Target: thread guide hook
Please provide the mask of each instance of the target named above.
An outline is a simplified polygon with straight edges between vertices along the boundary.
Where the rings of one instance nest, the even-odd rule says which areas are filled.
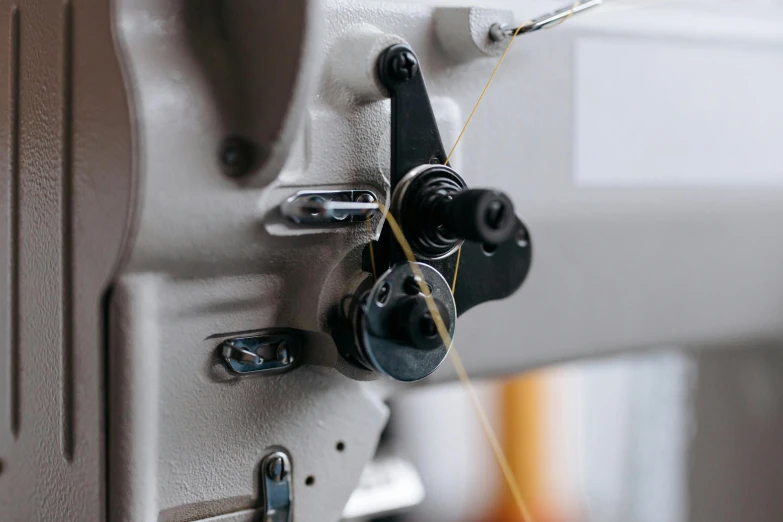
[[[503,24],[493,24],[490,28],[489,33],[490,39],[496,42],[500,42],[505,41],[515,35],[521,35],[549,28],[555,27],[559,25],[569,18],[575,15],[596,7],[602,4],[602,0],[588,0],[583,2],[579,1],[573,4],[554,11],[525,22],[520,25],[515,27]]]

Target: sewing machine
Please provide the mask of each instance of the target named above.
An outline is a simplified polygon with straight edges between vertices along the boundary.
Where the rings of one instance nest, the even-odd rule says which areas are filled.
[[[372,514],[349,502],[388,422],[387,399],[402,390],[457,379],[448,349],[457,351],[470,377],[513,375],[548,363],[663,345],[700,348],[779,339],[783,328],[783,181],[779,140],[783,133],[780,16],[765,19],[727,8],[617,1],[577,14],[575,5],[543,17],[560,3],[432,1],[419,3],[331,1],[82,0],[0,2],[0,246],[0,383],[0,518],[5,521],[58,520],[335,522],[345,516]],[[453,151],[480,94],[507,46],[507,56]],[[396,218],[411,252],[395,236],[388,213]]]

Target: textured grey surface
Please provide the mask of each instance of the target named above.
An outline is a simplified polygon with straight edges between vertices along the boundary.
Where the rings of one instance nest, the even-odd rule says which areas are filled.
[[[0,455],[0,516],[4,521],[61,520],[101,520],[104,516],[104,421],[102,311],[103,294],[116,269],[130,224],[130,209],[134,188],[131,173],[131,131],[127,98],[112,37],[109,3],[103,0],[77,0],[62,2],[23,0],[14,2],[0,1],[0,294]]]
[[[112,520],[127,521],[155,520],[158,513],[158,450],[161,371],[159,363],[160,353],[159,285],[156,276],[141,275],[126,278],[114,288],[110,307],[108,369],[110,377],[108,384],[109,438],[108,451],[108,511]]]

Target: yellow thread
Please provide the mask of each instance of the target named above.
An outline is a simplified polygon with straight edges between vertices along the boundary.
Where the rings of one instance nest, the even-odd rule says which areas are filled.
[[[457,256],[455,270],[451,287],[452,294],[454,294],[456,286],[458,272],[460,264],[461,252],[461,245],[457,252]]]
[[[449,354],[459,379],[467,391],[470,398],[472,406],[490,446],[524,521],[533,522],[533,519],[524,501],[518,484],[508,461],[483,409],[473,386],[455,347],[451,345],[451,340],[440,315],[431,297],[424,286],[424,279],[422,273],[416,273],[420,280],[419,284],[430,312],[436,324],[437,329],[445,346],[450,346]],[[525,24],[520,24],[515,31],[494,69],[448,155],[444,164],[448,165],[451,158],[508,52],[515,39]],[[415,258],[406,240],[391,214],[386,213],[387,220],[409,261],[415,262]],[[451,290],[453,295],[455,291],[460,263],[461,247],[458,252]],[[578,0],[567,18],[571,16],[576,6],[582,0]],[[417,266],[412,263],[411,267],[420,272]]]
[[[520,489],[512,470],[479,400],[474,388],[459,356],[441,316],[427,287],[423,274],[418,266],[411,248],[394,217],[385,208],[379,201],[379,208],[384,214],[414,273],[418,278],[418,282],[443,344],[450,347],[449,353],[459,379],[468,392],[472,406],[499,465],[524,521],[533,522],[533,519],[523,500]],[[515,39],[525,24],[520,24],[512,36],[460,132],[444,163],[448,164],[508,52]],[[452,295],[455,291],[460,262],[461,247],[458,251],[454,275],[451,287]],[[571,17],[583,0],[577,0],[568,14],[555,27]],[[370,254],[374,278],[377,279],[372,244],[370,240]]]
[[[528,21],[519,25],[516,29],[493,71],[477,101],[450,151],[444,164],[448,164],[450,159],[472,119],[489,87],[512,45],[515,39],[523,28],[527,27],[532,22]],[[574,15],[575,9],[583,3],[583,0],[577,0],[572,6],[568,14],[554,25],[547,27],[550,28],[557,27]]]
[[[520,24],[517,28],[500,58],[485,86],[451,149],[449,152],[444,164],[448,165],[451,158],[473,117],[482,101],[500,66],[504,60],[513,42],[525,24]],[[452,285],[452,292],[453,294],[456,286],[457,276],[459,268],[461,248],[458,251],[458,255]]]
[[[377,276],[375,259],[374,252],[372,234],[373,236],[372,225],[372,219],[366,220],[368,231],[370,235],[369,246],[369,253],[371,264],[373,279],[375,281],[377,280]]]
[[[455,367],[458,377],[467,390],[473,407],[486,437],[525,522],[534,522],[524,502],[518,485],[507,459],[482,407],[456,349],[452,344],[452,340],[432,296],[427,287],[425,277],[417,264],[412,250],[397,222],[379,201],[379,209],[383,212],[390,227],[409,262],[409,266],[418,279],[419,286],[442,341],[446,347],[450,347],[449,354]]]
[[[548,26],[547,29],[551,29],[559,26],[574,15],[575,9],[581,5],[583,0],[577,0],[572,6],[568,14],[553,25]]]
[[[474,411],[479,418],[482,429],[492,449],[494,455],[520,512],[523,518],[523,522],[535,522],[525,503],[522,496],[519,485],[508,461],[486,415],[469,377],[460,358],[456,350],[453,345],[449,353],[458,376],[463,385],[468,392]]]
[[[467,128],[494,78],[499,68],[506,56],[514,40],[525,24],[521,24],[515,31],[491,75],[470,114],[463,127],[456,141],[450,151],[444,164],[448,164],[450,159],[463,136]]]

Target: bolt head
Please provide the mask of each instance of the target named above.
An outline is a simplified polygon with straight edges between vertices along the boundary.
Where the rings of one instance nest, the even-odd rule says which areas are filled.
[[[357,197],[356,202],[361,203],[371,203],[375,202],[375,199],[371,194],[367,193],[362,193]]]
[[[266,468],[266,472],[268,477],[272,480],[276,482],[281,482],[285,478],[287,471],[284,458],[281,456],[272,456],[267,463]]]
[[[417,59],[413,52],[407,49],[402,49],[393,53],[389,61],[389,72],[391,73],[392,77],[399,81],[408,81],[417,75],[419,70],[419,64]]]
[[[438,336],[438,332],[436,324],[432,315],[430,312],[426,312],[420,317],[419,324],[420,332],[422,336],[426,339],[434,339]]]

